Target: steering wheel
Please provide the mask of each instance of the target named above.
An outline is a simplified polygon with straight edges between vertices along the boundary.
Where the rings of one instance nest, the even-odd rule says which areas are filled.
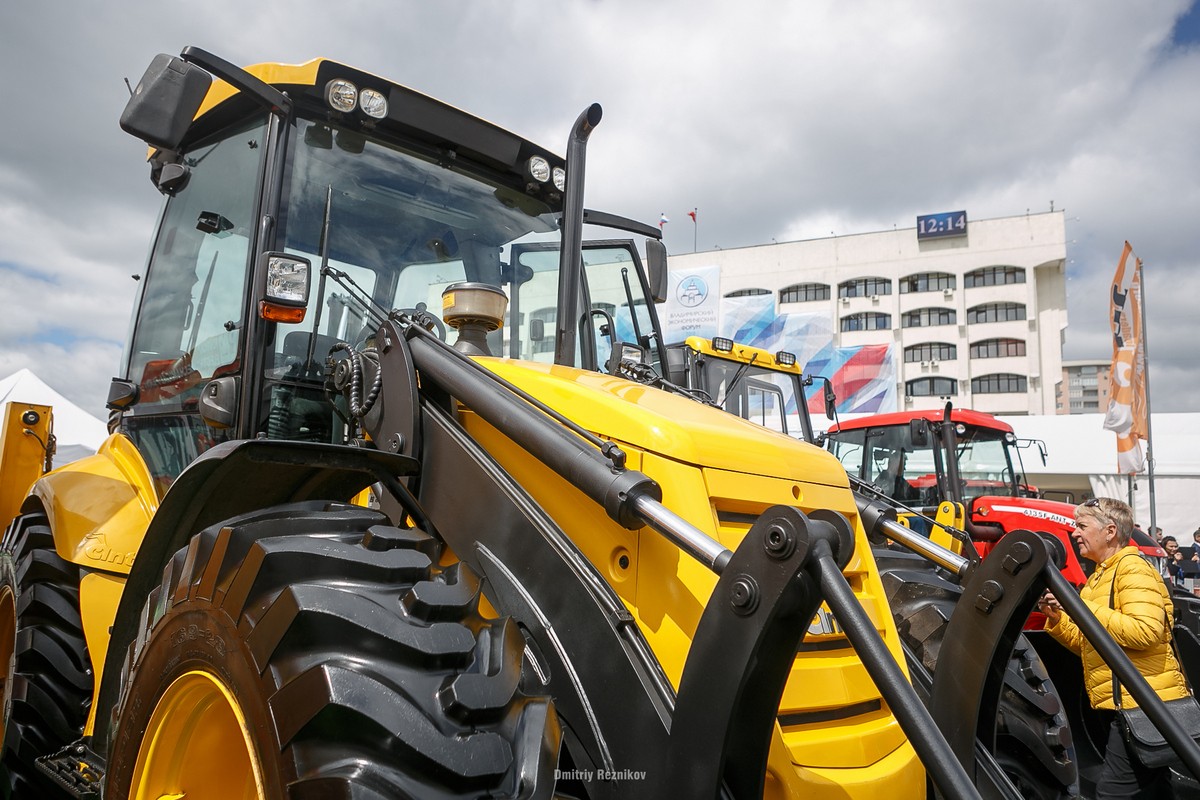
[[[415,308],[405,308],[397,309],[398,313],[406,314],[412,318],[419,324],[426,322],[432,322],[432,329],[441,341],[445,342],[447,339],[447,330],[443,321],[438,317],[428,311],[426,303],[418,303]]]

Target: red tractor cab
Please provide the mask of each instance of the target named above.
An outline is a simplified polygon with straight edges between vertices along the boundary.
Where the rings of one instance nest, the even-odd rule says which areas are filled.
[[[946,500],[964,504],[967,531],[980,556],[986,556],[1002,536],[1015,529],[1046,531],[1062,541],[1068,560],[1062,574],[1071,582],[1081,586],[1095,564],[1081,557],[1070,534],[1074,529],[1074,505],[1038,498],[1025,476],[1018,440],[1011,426],[989,414],[966,409],[955,409],[948,404],[945,410],[929,410],[872,415],[835,424],[826,432],[826,447],[838,457],[848,473],[873,486],[876,492],[901,506],[932,516],[938,505]],[[1134,530],[1134,543],[1161,568],[1166,552],[1146,534]]]

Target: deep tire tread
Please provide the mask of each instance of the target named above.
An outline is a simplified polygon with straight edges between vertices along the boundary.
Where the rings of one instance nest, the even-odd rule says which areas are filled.
[[[521,683],[525,643],[514,622],[484,619],[479,613],[480,579],[466,565],[436,566],[442,548],[438,540],[417,529],[393,527],[379,512],[340,504],[299,503],[241,516],[199,533],[164,568],[162,585],[146,602],[142,630],[130,649],[123,674],[122,708],[138,690],[140,665],[166,644],[173,619],[202,612],[227,619],[224,630],[236,630],[237,650],[259,677],[253,690],[264,704],[279,742],[264,744],[269,752],[281,753],[278,768],[289,798],[418,798],[551,796],[559,730],[552,703]],[[140,705],[152,708],[152,698],[141,697]]]
[[[17,586],[17,630],[11,713],[4,741],[4,759],[15,797],[62,797],[34,766],[35,758],[56,751],[79,738],[89,711],[93,689],[93,678],[79,608],[80,568],[60,557],[54,549],[54,540],[45,514],[29,513],[16,518],[5,534],[0,558],[10,562]]]

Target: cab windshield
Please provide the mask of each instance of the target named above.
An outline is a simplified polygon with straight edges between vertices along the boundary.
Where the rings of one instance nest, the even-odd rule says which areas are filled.
[[[315,271],[322,262],[324,230],[328,228],[327,265],[345,275],[339,280],[315,278],[304,322],[280,327],[275,344],[275,369],[287,370],[316,336],[315,353],[322,358],[336,340],[359,344],[380,324],[379,309],[426,309],[440,319],[442,291],[453,282],[470,281],[503,287],[509,245],[524,238],[556,236],[558,210],[511,188],[486,182],[388,144],[301,119],[293,147],[282,215],[285,251],[311,259]]]
[[[957,456],[960,476],[963,487],[964,501],[983,496],[1017,496],[1017,485],[1004,433],[985,429],[968,427],[965,432],[957,436]]]
[[[803,430],[800,418],[801,409],[798,400],[801,396],[798,376],[708,354],[697,364],[700,374],[700,386],[709,398],[727,411],[776,431],[801,437]]]
[[[386,142],[318,122],[299,120],[292,142],[280,218],[284,251],[311,259],[314,276],[303,322],[278,325],[267,355],[269,437],[328,441],[340,438],[340,423],[321,387],[325,357],[339,341],[363,347],[391,310],[423,310],[436,319],[435,333],[453,344],[457,334],[442,321],[443,293],[452,283],[473,282],[500,288],[509,299],[504,325],[487,336],[491,354],[545,361],[553,360],[558,286],[560,208],[509,187]],[[630,248],[610,247],[586,256],[581,308],[597,310],[578,321],[577,366],[603,364],[613,336],[634,336],[630,306],[644,306],[647,290]],[[638,318],[640,331],[650,329],[644,314]]]

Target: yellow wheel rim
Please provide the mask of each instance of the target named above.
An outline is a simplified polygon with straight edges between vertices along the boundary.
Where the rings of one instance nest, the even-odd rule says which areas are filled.
[[[181,675],[173,681],[155,707],[139,750],[131,784],[130,800],[261,800],[265,797],[261,769],[245,719],[236,700],[226,686],[214,676],[202,671],[193,671]]]

